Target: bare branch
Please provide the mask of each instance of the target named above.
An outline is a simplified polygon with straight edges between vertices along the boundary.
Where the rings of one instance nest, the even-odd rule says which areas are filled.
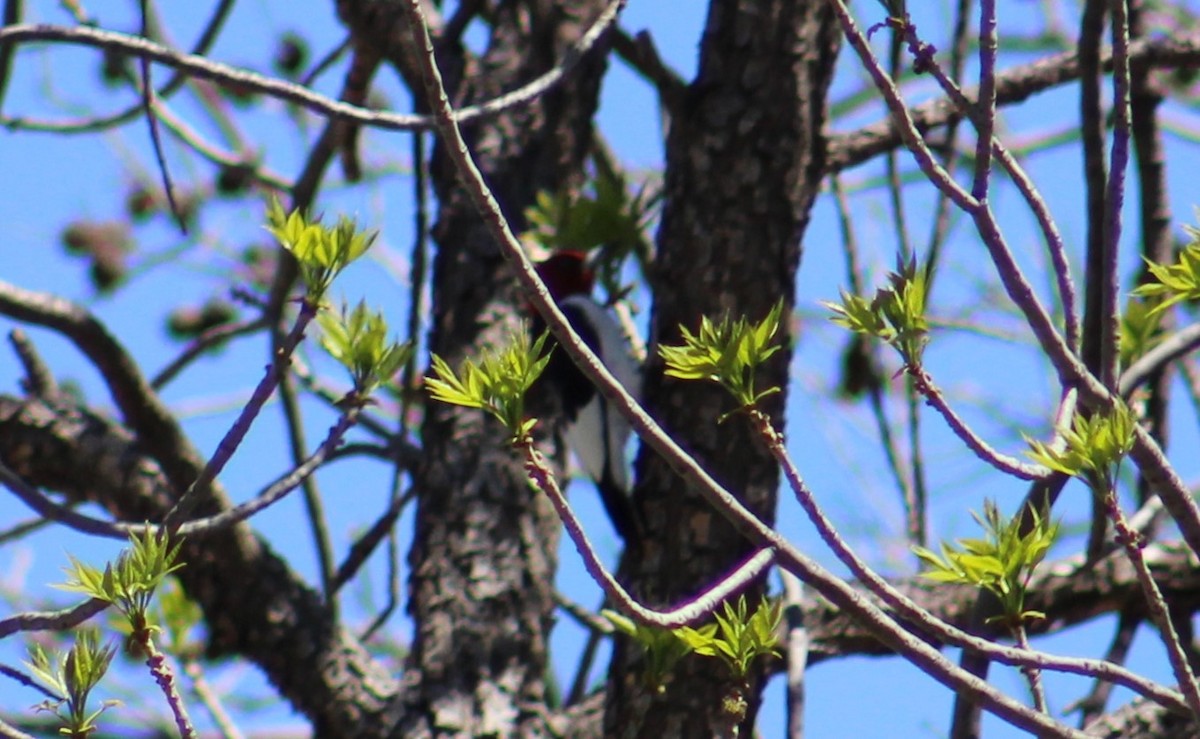
[[[1037,93],[1079,79],[1080,67],[1077,54],[1064,53],[996,74],[996,105],[1009,105],[1023,101]],[[838,171],[861,164],[886,151],[902,144],[901,134],[886,120],[848,134],[832,135],[828,138],[826,164],[829,171]],[[1129,59],[1132,67],[1179,68],[1200,64],[1200,35],[1137,40],[1129,46]],[[910,112],[915,128],[922,133],[966,117],[949,98],[940,98],[913,107]],[[1101,56],[1102,69],[1112,69],[1112,52],[1104,51]],[[965,94],[974,103],[978,97],[978,89],[968,89]]]
[[[133,36],[87,27],[65,27],[45,25],[17,25],[0,28],[0,49],[23,43],[36,42],[66,43],[120,51],[177,69],[194,77],[230,85],[290,102],[323,116],[387,130],[427,130],[435,126],[432,116],[373,111],[331,99],[299,85],[209,60],[204,57],[185,53]],[[552,69],[518,89],[482,104],[463,108],[456,113],[456,120],[463,123],[479,118],[494,116],[506,110],[524,105],[549,91],[565,79],[576,65],[597,43],[616,16],[608,15],[600,18],[563,57]],[[19,118],[0,117],[0,123],[13,128],[46,129],[46,124],[35,124]]]

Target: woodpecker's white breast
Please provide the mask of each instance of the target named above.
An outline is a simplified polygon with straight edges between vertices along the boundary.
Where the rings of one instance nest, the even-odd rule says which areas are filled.
[[[615,482],[627,495],[629,491],[629,474],[626,466],[624,450],[631,431],[629,422],[613,408],[609,408],[607,400],[598,391],[581,410],[575,420],[566,431],[567,440],[583,468],[591,478],[598,481],[607,478]],[[585,295],[572,295],[559,302],[564,311],[576,312],[577,320],[586,322],[596,336],[597,346],[593,349],[606,367],[629,393],[637,400],[641,396],[641,375],[639,366],[629,354],[624,336],[617,321],[607,310]]]

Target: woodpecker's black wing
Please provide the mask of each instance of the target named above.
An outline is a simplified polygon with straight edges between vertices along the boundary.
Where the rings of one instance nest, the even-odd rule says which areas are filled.
[[[627,541],[638,533],[637,519],[630,496],[630,482],[624,452],[631,430],[630,425],[597,390],[561,347],[555,345],[550,361],[534,392],[544,392],[551,389],[559,394],[561,407],[567,422],[565,434],[568,443],[585,472],[595,481],[605,508],[618,533]],[[612,316],[586,295],[572,295],[560,302],[560,308],[575,330],[625,388],[636,397],[640,392],[640,371],[626,350],[624,338]],[[534,330],[539,333],[545,328],[541,321],[535,321]]]

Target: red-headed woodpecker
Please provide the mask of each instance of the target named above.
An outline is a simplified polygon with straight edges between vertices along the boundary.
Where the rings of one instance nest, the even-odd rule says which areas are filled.
[[[593,385],[551,336],[546,346],[554,348],[550,361],[532,392],[557,392],[566,421],[565,434],[567,443],[582,468],[595,482],[606,510],[618,534],[628,542],[638,533],[637,519],[630,495],[631,487],[624,452],[631,428],[628,422]],[[537,270],[559,307],[575,330],[628,392],[636,398],[640,395],[641,377],[638,365],[629,354],[625,338],[613,315],[591,297],[595,277],[582,252],[560,251],[537,265]],[[538,337],[545,329],[545,322],[534,312],[533,335]]]

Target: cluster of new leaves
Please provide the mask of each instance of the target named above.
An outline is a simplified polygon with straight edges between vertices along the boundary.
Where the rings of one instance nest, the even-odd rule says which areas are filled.
[[[642,647],[644,656],[643,676],[650,687],[657,692],[665,692],[665,683],[679,661],[692,652],[692,647],[673,630],[638,623],[610,609],[603,609],[600,614],[611,622],[616,630],[631,638]]]
[[[368,309],[362,301],[348,314],[344,305],[340,312],[322,311],[316,319],[323,331],[320,344],[335,359],[348,369],[353,379],[355,397],[365,398],[381,385],[389,382],[413,354],[412,342],[388,341],[388,325],[382,314]]]
[[[296,211],[286,215],[277,200],[272,200],[267,211],[268,229],[296,259],[306,288],[309,305],[320,310],[316,319],[323,331],[321,346],[350,372],[354,386],[351,402],[361,402],[381,385],[388,383],[413,354],[412,343],[389,340],[387,323],[382,314],[368,309],[363,300],[350,312],[344,304],[338,312],[325,310],[323,299],[334,278],[351,263],[363,255],[376,239],[375,232],[360,231],[354,221],[342,216],[335,227],[326,227]]]
[[[36,643],[30,648],[30,658],[25,664],[40,681],[60,698],[56,701],[45,701],[36,708],[55,714],[62,723],[60,734],[71,737],[86,737],[97,729],[96,720],[105,710],[117,704],[117,701],[106,701],[96,710],[89,712],[87,706],[89,696],[106,672],[116,651],[112,644],[100,645],[97,632],[92,629],[81,629],[75,633],[75,643],[67,653],[54,660]]]
[[[1020,514],[1005,521],[993,501],[985,501],[984,518],[972,513],[985,532],[982,539],[959,539],[957,548],[943,542],[940,555],[924,547],[914,546],[913,551],[928,569],[923,576],[938,582],[966,584],[985,589],[997,597],[1003,607],[1003,615],[994,618],[1003,620],[1009,627],[1016,627],[1028,620],[1045,618],[1041,612],[1023,609],[1029,579],[1056,539],[1060,528],[1059,523],[1050,521],[1047,515],[1029,510],[1034,522],[1027,533],[1021,534],[1022,523]]]
[[[1155,280],[1136,288],[1133,294],[1144,297],[1160,297],[1164,298],[1152,311],[1159,314],[1175,304],[1186,300],[1191,301],[1200,300],[1200,229],[1185,225],[1185,230],[1192,239],[1179,254],[1176,264],[1163,266],[1146,259],[1147,266]]]
[[[760,656],[779,656],[778,636],[782,615],[782,603],[764,597],[753,613],[749,613],[745,597],[741,595],[736,603],[725,602],[721,613],[714,614],[714,621],[697,628],[685,626],[672,630],[637,623],[611,610],[602,610],[602,615],[610,621],[617,630],[631,637],[642,646],[645,656],[645,672],[648,682],[659,691],[666,678],[682,658],[690,654],[716,658],[723,662],[737,681],[741,682],[748,676],[753,661]]]
[[[927,302],[931,278],[928,268],[919,268],[914,257],[906,263],[899,263],[896,271],[888,275],[888,286],[879,289],[872,300],[841,291],[841,303],[824,303],[834,314],[832,321],[857,333],[874,337],[892,346],[901,354],[906,366],[915,367],[920,365],[923,350],[928,340],[929,325],[926,315]]]
[[[121,552],[115,564],[107,563],[103,571],[71,557],[71,567],[67,569],[68,581],[57,588],[106,601],[116,607],[137,628],[146,621],[146,612],[155,590],[168,574],[184,566],[177,560],[182,540],[171,543],[168,536],[154,532],[148,527],[142,536],[131,536],[131,547]]]
[[[711,380],[719,383],[733,395],[742,409],[756,405],[762,398],[780,391],[775,386],[758,393],[755,388],[755,375],[758,368],[781,348],[774,342],[779,326],[784,304],[780,300],[758,324],[751,324],[743,317],[734,322],[726,315],[717,323],[704,316],[697,335],[681,327],[683,344],[679,346],[663,345],[658,351],[666,363],[665,375],[688,380]]]
[[[782,617],[781,601],[764,598],[752,614],[748,614],[745,596],[740,596],[735,605],[727,601],[723,606],[723,613],[714,614],[715,621],[697,628],[684,626],[676,630],[676,634],[698,655],[719,658],[737,679],[741,680],[747,677],[752,662],[759,656],[781,656],[778,647],[778,630]]]
[[[1036,440],[1026,438],[1031,448],[1027,453],[1031,459],[1063,474],[1080,477],[1089,483],[1096,492],[1106,492],[1113,469],[1132,448],[1137,422],[1132,411],[1123,403],[1117,402],[1109,412],[1086,415],[1078,412],[1073,419],[1071,428],[1063,433],[1063,444],[1059,446],[1048,445]]]
[[[327,227],[321,224],[319,218],[309,220],[297,209],[287,215],[278,200],[272,199],[267,208],[267,228],[285,249],[294,256],[299,265],[300,276],[306,287],[308,300],[315,305],[320,304],[332,282],[343,269],[364,254],[378,236],[376,232],[360,231],[353,220],[342,215],[335,226]]]
[[[601,170],[589,182],[591,193],[566,190],[555,193],[539,191],[534,204],[523,213],[530,228],[521,236],[523,241],[535,243],[548,253],[563,250],[571,250],[591,253],[598,250],[598,258],[592,261],[607,292],[615,298],[627,291],[619,285],[619,269],[626,256],[641,250],[647,225],[652,216],[656,198],[644,187],[631,197],[623,178],[616,172]]]
[[[425,378],[432,398],[454,405],[481,409],[495,416],[508,430],[512,443],[521,444],[528,441],[529,433],[536,424],[536,419],[526,419],[524,413],[524,398],[526,393],[542,373],[549,361],[550,353],[543,351],[548,334],[544,333],[535,341],[531,340],[527,327],[523,326],[503,349],[485,352],[478,361],[466,359],[457,374],[439,355],[432,356],[432,364],[435,377]]]

